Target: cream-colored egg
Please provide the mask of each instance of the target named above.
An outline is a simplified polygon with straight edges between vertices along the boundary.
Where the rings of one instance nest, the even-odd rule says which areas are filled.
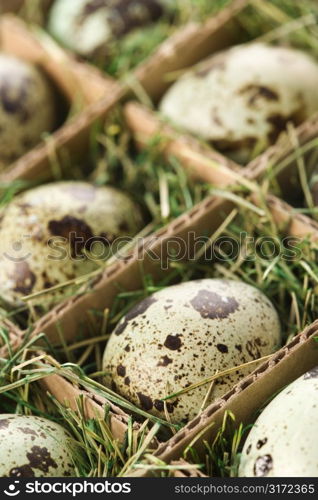
[[[106,384],[112,387],[129,400],[151,413],[163,417],[165,416],[162,398],[224,370],[272,353],[280,344],[280,326],[277,314],[272,304],[259,290],[242,282],[212,279],[205,279],[169,287],[152,295],[141,302],[130,311],[116,327],[106,347],[103,363],[103,370],[107,373]],[[173,422],[191,420],[198,412],[209,388],[205,385],[169,401],[166,406]],[[249,370],[236,371],[216,382],[210,398],[210,402],[221,396],[253,368]]]
[[[97,1],[87,0],[56,0],[50,12],[48,28],[51,34],[65,46],[85,57],[91,57],[95,55],[106,56],[110,51],[109,45],[115,39],[120,38],[134,29],[151,23],[164,14],[164,3],[168,0],[101,0]]]
[[[258,43],[253,43],[235,47],[212,56],[188,72],[173,85],[164,96],[160,105],[161,112],[174,123],[189,132],[199,136],[208,141],[217,149],[241,163],[245,163],[258,153],[264,150],[276,141],[282,131],[286,129],[288,122],[298,125],[318,110],[318,64],[313,58],[301,51],[283,47],[276,47]]]
[[[1,444],[0,457],[0,477],[13,477],[17,478],[26,477],[60,477],[75,476],[74,457],[76,449],[69,434],[59,425],[43,418],[32,416],[28,416],[5,414],[0,414],[0,440]]]
[[[57,182],[32,189],[17,196],[4,209],[0,226],[0,297],[10,304],[18,304],[23,296],[46,289],[90,272],[98,268],[98,262],[111,256],[120,237],[133,237],[144,225],[139,207],[124,193],[111,187],[98,187],[82,182]],[[45,296],[43,300],[48,301],[50,296]],[[118,246],[123,247],[124,241]]]
[[[287,387],[271,401],[258,418],[254,426],[250,432],[244,445],[240,463],[239,477],[318,477],[318,366],[299,378]]]
[[[51,84],[37,68],[26,62],[9,55],[1,53],[0,59],[0,170],[2,170],[41,141],[42,134],[53,130],[56,125],[57,116],[55,95]]]

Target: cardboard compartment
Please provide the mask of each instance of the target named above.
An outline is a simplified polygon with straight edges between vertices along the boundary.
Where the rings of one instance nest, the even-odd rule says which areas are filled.
[[[104,419],[106,409],[109,409],[109,417],[110,429],[114,438],[121,442],[123,441],[127,430],[128,416],[123,410],[105,398],[95,393],[88,389],[85,389],[75,382],[70,381],[69,379],[58,374],[54,374],[42,379],[37,382],[44,392],[49,392],[60,403],[64,406],[71,409],[76,412],[78,411],[78,402],[81,397],[82,404],[81,407],[86,418],[99,418]],[[2,319],[0,327],[7,337],[8,343],[4,343],[2,336],[0,336],[0,358],[6,358],[8,355],[8,344],[9,342],[13,353],[22,345],[24,334],[15,324],[6,319]],[[138,431],[140,425],[133,423],[133,431]],[[35,352],[34,356],[42,355],[44,353],[40,352]],[[157,445],[156,440],[153,445]],[[70,380],[72,378],[70,371]]]
[[[214,403],[169,440],[168,442],[161,444],[155,453],[155,457],[166,463],[179,459],[188,445],[193,441],[192,447],[202,456],[204,447],[203,440],[212,441],[222,424],[225,411],[231,411],[235,416],[237,423],[249,424],[254,422],[257,416],[257,411],[263,407],[272,395],[285,387],[307,371],[318,365],[318,352],[316,340],[318,333],[318,320],[297,336],[291,342],[276,353],[249,376],[239,383],[219,400]],[[150,474],[149,469],[136,471],[132,476],[144,477]],[[200,439],[193,440],[200,433]]]
[[[110,424],[110,429],[114,438],[120,442],[124,441],[126,431],[129,417],[124,411],[106,399],[90,391],[84,389],[70,382],[62,376],[58,375],[52,375],[41,380],[39,383],[43,390],[49,393],[56,398],[56,400],[64,406],[71,409],[77,413],[78,407],[77,403],[80,397],[83,402],[82,406],[84,415],[86,419],[97,418],[104,419],[106,408],[109,408]],[[132,430],[138,430],[139,426],[135,423]]]
[[[204,24],[191,23],[181,28],[158,48],[151,57],[137,68],[131,75],[130,80],[121,85],[89,65],[79,62],[56,44],[43,30],[35,35],[23,22],[10,15],[1,17],[0,33],[3,49],[39,64],[59,86],[68,99],[74,100],[74,91],[77,99],[80,91],[85,104],[95,103],[68,122],[52,135],[52,140],[35,148],[12,165],[7,171],[0,175],[1,182],[8,183],[18,179],[33,181],[43,181],[53,178],[52,165],[57,162],[63,167],[71,157],[73,162],[83,158],[87,152],[91,130],[99,122],[103,121],[112,107],[124,97],[131,93],[131,89],[141,88],[155,101],[166,89],[165,74],[193,64],[214,50],[218,50],[238,41],[239,25],[233,17],[248,4],[248,0],[236,0],[230,7]],[[3,0],[0,5],[2,12],[18,12],[24,6],[24,0],[14,0],[10,2]],[[47,8],[49,1],[41,6]],[[184,46],[192,48],[184,50]]]
[[[17,180],[39,181],[48,179],[53,177],[53,165],[59,160],[72,157],[72,161],[82,157],[87,149],[92,123],[105,114],[114,102],[118,100],[122,92],[120,85],[110,78],[102,74],[94,67],[77,61],[64,51],[43,33],[31,31],[20,19],[8,14],[0,18],[0,47],[3,51],[28,61],[38,66],[45,72],[67,102],[69,108],[73,108],[76,112],[75,116],[65,121],[51,136],[49,141],[42,142],[15,162],[0,174],[0,181],[5,184]]]
[[[259,183],[274,164],[287,158],[293,151],[290,141],[287,136],[283,136],[276,146],[272,147],[247,167],[242,167],[209,148],[196,139],[186,134],[178,132],[161,120],[155,113],[139,103],[131,101],[124,105],[124,113],[128,126],[132,131],[135,141],[139,148],[146,149],[154,138],[158,138],[160,149],[166,158],[173,157],[177,158],[190,175],[199,180],[209,183],[218,188],[225,189],[243,189],[249,193],[253,202],[259,204],[267,204],[277,224],[285,224],[287,232],[291,235],[302,238],[309,236],[313,241],[317,240],[318,230],[318,224],[309,217],[298,213],[289,204],[273,195],[264,195]],[[298,144],[306,145],[318,135],[318,119],[314,117],[295,130],[295,137]],[[294,156],[293,156],[283,173],[279,180],[283,186],[286,177],[290,177],[290,170],[297,168]],[[286,189],[290,185],[286,183]]]

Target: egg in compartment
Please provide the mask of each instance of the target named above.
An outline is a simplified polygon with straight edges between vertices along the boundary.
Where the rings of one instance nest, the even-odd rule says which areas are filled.
[[[277,349],[280,343],[280,324],[276,310],[266,296],[257,289],[242,282],[217,279],[204,279],[168,287],[148,297],[131,309],[115,328],[106,347],[103,362],[103,370],[107,375],[105,381],[107,385],[141,408],[158,416],[165,417],[165,406],[163,400],[166,396],[180,391],[217,373],[272,353]],[[204,385],[166,401],[166,408],[173,422],[187,422],[198,414],[206,395],[208,386]],[[217,380],[207,404],[220,397],[230,389],[243,377],[253,370],[253,366],[248,369],[237,370]]]
[[[61,44],[82,56],[89,58],[96,57],[108,57],[110,50],[110,44],[136,29],[149,25],[165,15],[169,10],[170,4],[174,4],[174,0],[55,0],[49,15],[48,30]]]
[[[34,188],[18,195],[2,210],[0,228],[0,294],[2,301],[12,306],[18,306],[24,296],[50,288],[96,270],[98,266],[98,261],[106,259],[118,239],[122,237],[134,237],[143,226],[143,217],[139,207],[129,196],[117,189],[108,186],[96,187],[88,183],[76,181],[53,183]],[[62,289],[56,295],[52,294],[51,298],[55,300],[66,291]],[[50,298],[46,294],[43,301],[48,302]]]
[[[177,82],[173,84],[164,96],[160,104],[160,111],[175,125],[208,141],[218,150],[240,163],[244,164],[273,144],[290,123],[297,126],[318,110],[318,65],[314,58],[299,50],[285,47],[272,46],[261,43],[251,43],[234,47],[212,56],[184,74]]]
[[[239,477],[318,477],[318,372],[318,366],[300,377],[281,392],[268,404],[256,421],[245,442],[240,462]]]
[[[28,416],[8,414],[0,414],[0,439],[1,445],[0,468],[0,477],[22,478],[27,477],[66,477],[75,476],[75,470],[74,459],[77,452],[76,447],[70,435],[59,425],[54,422],[35,416]]]
[[[13,162],[41,141],[42,134],[46,132],[52,132],[56,127],[58,120],[56,93],[51,83],[38,68],[25,61],[4,53],[0,53],[0,141],[1,145],[0,152],[0,172]]]

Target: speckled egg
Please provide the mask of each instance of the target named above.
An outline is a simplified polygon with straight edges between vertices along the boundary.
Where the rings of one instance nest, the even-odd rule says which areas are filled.
[[[0,414],[0,441],[1,445],[0,458],[0,477],[60,477],[75,476],[74,458],[75,448],[70,436],[60,425],[40,417],[5,414]]]
[[[258,418],[248,436],[244,446],[241,458],[239,472],[239,477],[318,477],[318,421],[317,417],[318,403],[318,366],[299,378],[288,386],[271,401]]]
[[[112,334],[105,350],[103,368],[106,373],[106,384],[131,401],[145,410],[161,417],[165,417],[163,398],[168,395],[179,391],[220,371],[245,363],[271,353],[276,349],[280,341],[280,326],[277,314],[272,304],[259,290],[242,282],[213,279],[193,281],[166,288],[145,299],[132,309],[120,322]],[[197,414],[205,398],[209,386],[205,385],[169,401],[166,406],[173,422],[187,421]],[[221,396],[243,377],[254,368],[237,371],[216,381],[209,402]]]
[[[56,0],[50,12],[48,28],[51,34],[65,46],[85,57],[104,56],[109,53],[109,44],[114,40],[122,37],[137,28],[151,23],[163,15],[165,10],[164,6],[167,0]]]
[[[314,59],[298,50],[281,47],[274,47],[259,43],[254,43],[235,47],[211,57],[189,71],[174,84],[164,96],[160,105],[161,112],[174,123],[189,132],[197,135],[210,142],[217,149],[240,163],[245,163],[274,143],[287,126],[288,122],[298,125],[318,110],[318,65]]]
[[[5,207],[0,224],[0,297],[7,303],[17,305],[23,296],[49,288],[97,269],[99,262],[111,256],[111,250],[120,237],[130,237],[136,234],[143,226],[142,216],[138,206],[124,193],[111,187],[98,187],[82,182],[57,182],[35,188],[18,195]],[[45,295],[44,299],[49,300],[50,295]],[[90,251],[90,258],[84,257]]]
[[[42,73],[35,67],[24,61],[2,53],[0,57],[0,141],[1,145],[0,152],[0,170],[2,170],[34,146],[39,143],[44,132],[50,132],[55,128],[57,119],[55,94],[50,83]]]

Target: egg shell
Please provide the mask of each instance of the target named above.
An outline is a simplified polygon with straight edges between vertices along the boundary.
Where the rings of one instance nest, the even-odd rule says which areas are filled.
[[[113,41],[124,36],[136,28],[144,26],[160,18],[163,14],[165,1],[161,0],[56,0],[50,12],[48,26],[49,32],[65,46],[85,57],[104,56],[109,53],[109,44]]]
[[[167,92],[160,103],[160,111],[175,124],[187,131],[201,137],[210,142],[214,147],[240,163],[246,163],[255,155],[266,149],[277,140],[281,132],[286,129],[288,122],[298,125],[318,110],[318,64],[313,58],[301,51],[283,47],[276,47],[258,43],[253,43],[235,47],[214,55],[183,75]]]
[[[280,341],[280,326],[277,314],[270,301],[259,290],[242,282],[212,279],[205,279],[172,286],[155,293],[138,304],[122,319],[112,334],[105,350],[102,369],[107,373],[105,383],[132,402],[149,412],[161,417],[165,416],[162,398],[224,370],[258,358],[271,353],[276,349]],[[188,421],[196,416],[204,400],[208,389],[206,384],[167,402],[167,409],[173,422]],[[216,381],[209,402],[221,396],[245,375],[254,369],[251,367],[231,374]]]
[[[0,456],[0,477],[60,477],[75,476],[74,455],[76,449],[70,436],[60,425],[40,417],[5,414],[0,414],[0,441],[1,445]]]
[[[250,432],[244,445],[241,458],[239,472],[239,477],[318,477],[318,366],[299,378],[288,386],[271,401],[258,418],[254,426]]]
[[[0,141],[1,145],[0,152],[0,170],[2,170],[34,146],[40,142],[43,133],[53,131],[56,125],[57,118],[55,93],[52,86],[43,74],[37,68],[26,62],[9,55],[2,53],[0,57]]]
[[[41,186],[27,191],[17,196],[4,209],[0,226],[0,296],[7,303],[17,305],[23,296],[43,290],[90,272],[97,268],[101,256],[106,257],[106,253],[117,238],[133,236],[143,227],[142,216],[138,206],[124,193],[111,187],[98,187],[82,182],[58,182]],[[94,251],[93,259],[84,258],[83,249]]]

